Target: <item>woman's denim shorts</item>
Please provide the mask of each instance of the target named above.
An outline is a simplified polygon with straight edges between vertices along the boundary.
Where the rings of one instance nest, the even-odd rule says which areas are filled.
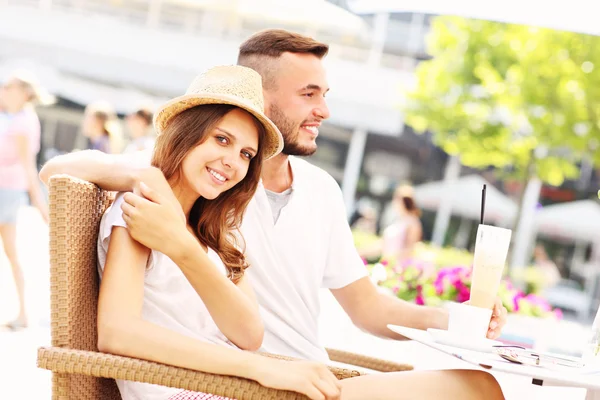
[[[27,203],[27,192],[22,190],[4,189],[0,188],[0,224],[16,224],[19,208]]]

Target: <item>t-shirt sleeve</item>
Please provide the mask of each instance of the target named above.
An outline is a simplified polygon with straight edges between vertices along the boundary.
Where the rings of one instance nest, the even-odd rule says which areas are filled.
[[[356,250],[351,230],[347,220],[345,207],[341,191],[331,177],[332,183],[335,187],[328,201],[331,213],[331,226],[327,260],[323,278],[322,286],[331,289],[338,289],[346,286],[368,275],[363,261]]]
[[[98,243],[98,262],[99,272],[102,273],[105,263],[113,227],[127,227],[126,223],[123,218],[123,213],[121,209],[124,199],[124,193],[119,193],[110,207],[106,211],[103,217],[100,225]],[[152,251],[148,260],[147,267],[149,269],[152,265],[153,260],[156,256],[154,251]]]

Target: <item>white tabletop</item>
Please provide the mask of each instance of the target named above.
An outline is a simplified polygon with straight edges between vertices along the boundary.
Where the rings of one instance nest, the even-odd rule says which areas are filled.
[[[580,369],[568,367],[558,367],[551,369],[543,367],[528,366],[514,363],[504,360],[496,354],[473,351],[450,346],[442,345],[435,342],[427,331],[414,329],[406,327],[393,325],[388,325],[388,328],[410,339],[462,360],[481,369],[489,371],[502,372],[529,377],[540,380],[545,385],[572,386],[596,390],[600,390],[600,370],[593,373],[583,373]]]

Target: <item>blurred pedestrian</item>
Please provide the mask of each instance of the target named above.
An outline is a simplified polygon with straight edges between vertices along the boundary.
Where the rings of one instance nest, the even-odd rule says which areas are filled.
[[[152,127],[153,113],[149,107],[140,107],[137,111],[127,116],[126,122],[128,133],[131,139],[130,143],[125,148],[124,153],[130,153],[138,151],[151,150],[154,148],[155,139]]]
[[[36,156],[40,148],[40,140],[41,128],[34,106],[43,96],[42,92],[33,76],[24,71],[19,71],[12,74],[2,85],[0,89],[0,107],[2,114],[0,126],[0,237],[2,241],[4,250],[11,266],[19,302],[19,313],[15,320],[7,324],[8,328],[15,329],[26,327],[28,323],[25,304],[23,272],[17,255],[16,232],[17,215],[21,206],[27,203],[29,194],[29,200],[39,211],[44,221],[48,223],[48,208],[39,183],[36,162]]]
[[[393,202],[397,216],[396,220],[383,231],[383,247],[382,254],[391,262],[399,263],[412,256],[416,244],[422,240],[422,225],[420,219],[420,211],[417,207],[413,195],[413,191],[412,187],[403,185],[398,187],[394,193]]]
[[[537,244],[534,250],[534,263],[536,268],[543,278],[543,284],[544,288],[555,286],[561,279],[561,275],[559,270],[557,266],[549,257],[546,251],[544,246],[541,244]]]
[[[85,110],[82,128],[82,133],[88,140],[88,149],[98,150],[109,154],[119,152],[117,148],[119,139],[118,138],[119,135],[117,127],[117,116],[112,105],[106,102],[99,101],[88,105]]]

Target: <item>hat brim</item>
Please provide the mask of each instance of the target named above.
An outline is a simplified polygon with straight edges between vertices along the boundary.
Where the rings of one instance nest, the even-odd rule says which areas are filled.
[[[279,130],[271,120],[261,111],[257,109],[251,104],[236,96],[211,94],[196,93],[177,97],[167,102],[155,113],[154,120],[154,125],[159,134],[163,132],[171,119],[180,113],[186,110],[200,105],[217,104],[224,104],[236,106],[252,114],[264,126],[266,133],[265,143],[261,144],[264,148],[263,153],[265,160],[270,159],[280,153],[283,148],[283,139]]]

